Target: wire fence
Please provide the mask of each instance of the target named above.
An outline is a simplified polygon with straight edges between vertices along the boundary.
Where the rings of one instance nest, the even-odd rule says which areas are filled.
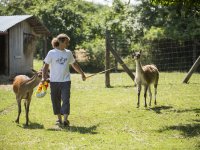
[[[148,54],[151,59],[152,63],[156,64],[160,71],[188,71],[199,56],[200,54],[200,46],[198,41],[196,40],[179,41],[171,40],[162,40],[164,41],[160,41],[149,43],[150,45],[149,54]],[[199,67],[198,70],[196,71],[199,71]]]
[[[141,41],[140,44],[141,45],[139,49],[131,49],[132,46],[130,41],[128,41],[123,37],[117,36],[117,39],[115,36],[111,36],[111,43],[112,47],[119,55],[126,65],[127,65],[130,70],[135,71],[135,63],[131,55],[132,52],[142,50],[142,56],[141,60],[143,65],[151,64],[155,64],[159,70],[159,71],[172,72],[170,71],[188,72],[189,70],[200,55],[200,40],[198,39],[184,40],[177,40],[165,39],[157,41]],[[88,68],[88,65],[90,60],[91,55],[86,51],[82,50],[83,51],[76,52],[76,57],[79,62],[86,62],[87,60],[86,68]],[[114,67],[115,65],[115,71],[123,70],[122,69],[122,67],[117,62],[112,54],[110,56],[110,62],[111,66],[109,67]],[[91,66],[95,69],[94,67],[98,67],[103,58],[104,57],[98,57],[101,59],[96,61],[98,65],[96,66],[94,62],[90,62],[94,65]],[[199,66],[196,71],[196,72],[200,72],[200,66]],[[94,58],[99,58],[96,56],[97,52]]]
[[[137,51],[142,50],[142,56],[141,60],[143,65],[150,64],[154,64],[158,67],[160,71],[176,71],[185,72],[189,70],[196,60],[200,55],[200,41],[195,39],[196,40],[188,40],[182,41],[166,39],[165,40],[155,41],[145,41],[141,42],[142,47],[144,48],[140,49],[136,49],[133,51]],[[118,47],[118,52],[124,59],[125,60],[127,65],[131,67],[132,68],[129,68],[134,70],[134,66],[130,64],[134,62],[127,59],[126,58],[128,52],[130,56],[131,51],[127,52],[127,50],[123,51],[123,47]],[[200,66],[199,66],[196,71],[200,73]],[[120,45],[119,43],[117,44],[112,44],[113,46]],[[126,44],[126,50],[131,45],[127,46]]]

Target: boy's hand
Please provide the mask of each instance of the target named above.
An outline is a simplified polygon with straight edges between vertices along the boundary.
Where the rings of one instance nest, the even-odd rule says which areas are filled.
[[[43,79],[42,77],[41,82],[43,85],[46,80],[45,78],[44,78]]]

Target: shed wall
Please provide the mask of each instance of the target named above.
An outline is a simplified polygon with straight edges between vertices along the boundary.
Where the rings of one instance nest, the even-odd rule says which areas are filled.
[[[35,44],[33,43],[31,43],[31,49],[29,45],[29,50],[25,50],[24,47],[24,38],[25,40],[24,34],[34,34],[31,28],[27,22],[25,21],[24,21],[20,23],[9,29],[9,44],[10,64],[10,71],[9,69],[10,75],[22,74],[26,74],[31,72],[31,68],[33,68],[33,52],[35,48]]]

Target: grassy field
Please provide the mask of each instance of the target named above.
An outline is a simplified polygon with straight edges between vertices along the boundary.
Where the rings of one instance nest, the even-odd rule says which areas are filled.
[[[82,149],[93,150],[121,149],[126,150],[139,149],[143,150],[146,149],[150,150],[189,149],[194,150],[200,149],[200,74],[193,74],[189,84],[182,84],[185,73],[172,72],[174,73],[160,73],[160,79],[158,89],[158,105],[144,109],[144,103],[143,96],[141,96],[141,107],[136,109],[137,99],[136,89],[133,82],[126,73],[111,73],[111,82],[112,88],[105,88],[104,81],[104,75],[98,75],[83,82],[79,74],[72,74],[71,105],[71,115],[69,116],[70,124],[70,128],[59,128],[54,125],[56,118],[53,114],[49,93],[43,98],[39,99],[33,95],[30,110],[30,124],[27,128],[25,125],[25,116],[24,107],[22,107],[22,112],[19,125],[14,122],[17,116],[17,107],[15,98],[10,85],[0,85],[0,149],[11,150],[34,150],[43,149],[55,150]],[[41,68],[38,61],[34,68]]]

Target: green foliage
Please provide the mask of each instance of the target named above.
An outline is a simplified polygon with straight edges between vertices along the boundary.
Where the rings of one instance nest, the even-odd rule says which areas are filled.
[[[186,9],[186,1],[174,1],[174,4],[165,6],[159,5],[155,5],[146,0],[138,7],[139,9],[142,13],[141,21],[144,25],[146,29],[144,30],[150,30],[153,26],[158,28],[157,31],[159,32],[160,27],[164,32],[165,36],[166,37],[172,39],[193,39],[197,38],[200,34],[198,30],[199,26],[199,21],[200,17],[199,15],[199,11],[197,7],[191,7],[188,11],[188,6]],[[144,15],[148,14],[148,16],[147,17]],[[164,3],[168,0],[164,1],[162,2]]]
[[[43,0],[39,1],[35,0],[31,1],[27,0],[17,1],[19,0],[11,0],[5,3],[4,5],[3,0],[0,5],[3,9],[0,13],[2,15],[14,15],[31,14],[36,16],[41,19],[45,26],[50,30],[51,34],[50,41],[52,37],[56,36],[61,33],[66,33],[70,36],[71,40],[70,45],[70,49],[74,50],[77,45],[81,45],[84,41],[92,40],[97,37],[101,37],[103,33],[102,30],[104,25],[102,21],[104,18],[98,16],[102,15],[100,10],[104,10],[106,7],[103,8],[102,6],[87,2],[78,0],[70,0],[72,1],[64,0],[59,1],[55,0]],[[51,46],[49,42],[49,49]],[[95,22],[91,22],[92,19]]]
[[[91,71],[89,72],[97,71],[101,70],[105,68],[104,61],[105,63],[105,40],[103,39],[97,39],[94,41],[89,42],[91,43],[86,42],[82,44],[82,48],[84,48],[88,54],[89,61],[88,62],[80,63],[81,69],[82,67],[84,71]]]
[[[199,1],[191,0],[185,0],[181,1],[177,0],[140,0],[139,4],[135,6],[127,3],[121,0],[114,0],[111,7],[99,5],[81,0],[39,0],[41,1],[35,0],[8,0],[10,1],[2,0],[0,2],[0,15],[10,15],[31,14],[37,16],[51,32],[51,35],[48,40],[48,49],[52,49],[50,43],[52,38],[62,32],[66,33],[70,36],[71,40],[69,49],[73,50],[80,48],[84,48],[91,53],[90,62],[85,63],[85,65],[93,65],[94,68],[96,64],[96,69],[103,67],[103,55],[104,49],[99,50],[98,46],[105,42],[105,30],[110,30],[112,35],[111,38],[112,46],[117,48],[118,53],[120,53],[122,57],[126,57],[131,53],[132,49],[136,50],[141,49],[150,54],[150,52],[145,44],[144,40],[155,40],[155,41],[168,39],[184,41],[190,39],[199,39],[200,35],[200,20]],[[38,49],[36,50],[38,58],[42,58],[42,49]],[[40,42],[38,47],[42,47]],[[101,60],[99,64],[95,62]],[[112,41],[116,39],[116,43]],[[103,43],[96,43],[101,42]]]
[[[54,124],[57,119],[53,114],[52,105],[50,99],[50,92],[48,87],[47,94],[44,98],[38,99],[33,95],[30,107],[30,124],[27,128],[25,125],[25,113],[23,103],[22,104],[22,112],[19,125],[14,122],[17,116],[17,106],[14,94],[11,87],[0,86],[0,148],[8,150],[18,150],[59,149],[83,149],[87,150],[96,149],[120,149],[118,150],[141,149],[156,150],[160,149],[164,150],[173,149],[188,149],[195,150],[199,149],[200,137],[200,127],[199,123],[200,119],[199,99],[200,95],[199,91],[200,85],[200,74],[193,74],[189,84],[182,84],[181,81],[185,77],[185,73],[173,72],[175,73],[160,73],[160,78],[158,87],[157,106],[145,109],[143,106],[144,101],[141,93],[141,107],[136,109],[137,99],[137,93],[133,82],[126,73],[111,73],[111,84],[114,88],[105,88],[104,80],[104,74],[88,78],[85,82],[81,81],[81,74],[72,74],[71,104],[71,113],[69,117],[70,123],[70,128],[57,127]]]
[[[152,3],[156,5],[160,4],[161,5],[167,6],[174,5],[183,5],[185,7],[190,8],[195,7],[199,7],[200,5],[200,1],[196,0],[180,0],[182,1],[178,0],[150,0],[151,2]]]
[[[150,40],[150,41],[162,39],[166,38],[164,33],[164,29],[157,27],[157,28],[153,26],[150,28],[151,29],[145,32],[144,33],[144,39],[146,40]]]

